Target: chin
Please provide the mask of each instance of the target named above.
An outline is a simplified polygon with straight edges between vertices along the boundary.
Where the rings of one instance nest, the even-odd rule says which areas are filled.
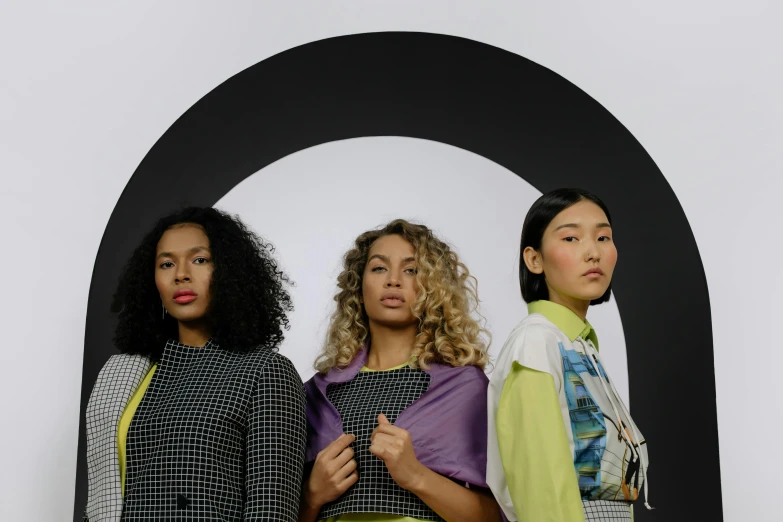
[[[405,328],[417,324],[418,319],[409,317],[402,318],[396,317],[384,317],[375,319],[375,322],[380,325],[391,328]]]
[[[575,296],[579,299],[590,301],[601,298],[606,292],[609,286],[602,288],[598,288],[592,287],[594,288],[584,289],[586,290],[583,294]]]
[[[603,292],[599,294],[592,294],[582,297],[580,296],[579,298],[585,301],[587,301],[591,302],[602,297],[603,296],[605,292]]]
[[[599,294],[590,293],[590,294],[577,295],[573,296],[577,299],[584,301],[592,301],[599,298],[605,294],[603,292]]]
[[[204,313],[193,312],[195,313],[183,314],[179,314],[176,316],[172,315],[176,320],[183,323],[187,323],[196,322],[201,320],[205,317]]]

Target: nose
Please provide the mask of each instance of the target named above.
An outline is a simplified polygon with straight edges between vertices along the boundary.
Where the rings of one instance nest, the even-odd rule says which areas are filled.
[[[189,272],[183,269],[180,269],[177,273],[175,278],[175,282],[179,283],[188,282],[191,280]]]
[[[585,255],[585,260],[589,262],[592,261],[600,261],[600,250],[599,245],[595,242],[590,242],[588,247],[586,248]]]
[[[387,288],[397,288],[401,287],[400,279],[394,274],[390,271],[384,285]]]

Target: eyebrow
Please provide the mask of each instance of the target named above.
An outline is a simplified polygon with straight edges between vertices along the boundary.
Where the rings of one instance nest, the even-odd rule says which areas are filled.
[[[187,252],[191,254],[201,251],[203,251],[210,252],[209,248],[202,246],[197,246],[192,248]],[[164,257],[174,257],[174,255],[170,252],[162,252],[156,256],[156,260]]]
[[[573,223],[569,223],[558,226],[555,230],[556,231],[557,231],[564,228],[581,228],[581,226],[577,224]],[[598,223],[595,227],[596,229],[605,228],[611,228],[611,225],[608,223]]]
[[[373,254],[368,260],[368,262],[376,258],[380,259],[388,264],[390,261],[389,257],[381,254]],[[407,257],[402,260],[404,262],[411,262],[415,261],[415,257]]]

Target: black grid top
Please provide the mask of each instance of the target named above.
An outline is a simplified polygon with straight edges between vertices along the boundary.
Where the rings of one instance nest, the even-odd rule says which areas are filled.
[[[127,442],[126,490],[122,521],[172,520],[191,521],[296,521],[302,476],[306,432],[304,411],[305,401],[301,379],[288,359],[265,348],[240,354],[227,351],[210,342],[203,348],[190,347],[171,341],[165,347],[161,360],[129,427]]]
[[[405,367],[394,370],[373,372],[361,372],[348,382],[330,384],[327,388],[327,397],[341,415],[344,432],[353,434],[357,437],[353,445],[359,480],[339,498],[323,507],[318,518],[322,519],[349,513],[385,513],[427,520],[443,520],[414,494],[397,485],[383,462],[369,451],[371,435],[378,423],[377,418],[382,412],[392,424],[400,413],[423,395],[429,386],[430,377],[425,371]]]
[[[631,512],[631,504],[624,502],[601,500],[582,500],[585,522],[589,522],[593,521],[600,522],[633,522],[633,518]]]

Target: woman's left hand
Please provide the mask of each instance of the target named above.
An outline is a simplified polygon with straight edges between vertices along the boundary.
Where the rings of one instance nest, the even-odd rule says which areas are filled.
[[[399,486],[410,491],[415,491],[427,468],[419,462],[415,454],[410,434],[406,430],[392,425],[384,415],[380,414],[377,419],[379,423],[371,435],[371,444],[369,451],[384,462],[392,477]]]

